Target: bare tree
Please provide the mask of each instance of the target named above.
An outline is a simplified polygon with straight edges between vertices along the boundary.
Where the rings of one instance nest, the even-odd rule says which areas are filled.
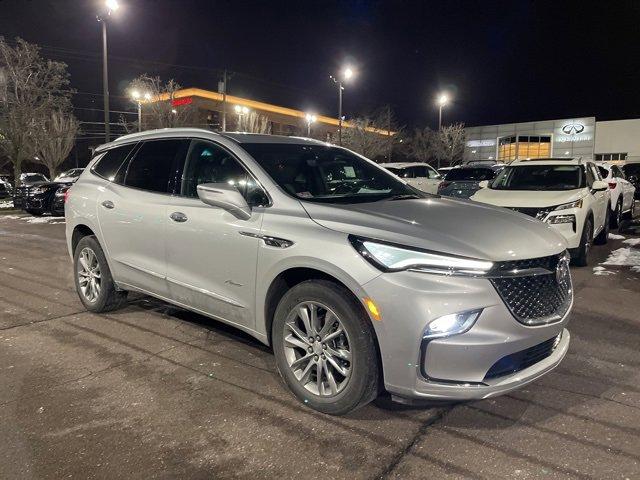
[[[452,166],[462,162],[464,152],[466,136],[463,123],[458,123],[448,126],[442,127],[438,134],[438,139],[436,152],[437,164],[439,169],[441,162],[449,166]]]
[[[34,154],[34,136],[38,126],[38,118],[44,118],[51,109],[67,109],[70,105],[69,97],[72,92],[68,88],[69,82],[66,64],[43,59],[40,55],[39,47],[17,38],[13,47],[0,36],[0,69],[2,73],[2,85],[0,99],[0,148],[14,166],[15,186],[19,185],[23,161],[32,159]]]
[[[71,112],[65,112],[61,110],[52,110],[45,117],[40,120],[38,128],[34,136],[35,149],[37,154],[36,161],[46,166],[49,171],[49,175],[51,179],[55,178],[57,169],[65,160],[73,148],[77,134],[79,130],[79,122]]]
[[[237,127],[238,131],[250,133],[271,134],[271,123],[268,117],[251,110],[251,112],[239,116]]]
[[[370,159],[386,158],[392,148],[395,141],[394,136],[397,135],[397,130],[392,130],[391,119],[389,111],[385,107],[373,115],[355,119],[350,121],[343,127],[342,136],[342,145]]]
[[[173,104],[175,99],[176,92],[182,88],[173,78],[164,83],[159,76],[152,77],[147,74],[143,74],[131,82],[129,86],[129,93],[136,92],[140,97],[142,104],[143,119],[142,126],[143,129],[155,128],[166,128],[186,126],[190,124],[194,112],[191,105],[182,105],[175,108]],[[128,132],[131,128],[131,123],[124,127]]]
[[[438,147],[439,140],[438,133],[432,130],[428,127],[423,128],[416,128],[413,133],[408,142],[407,149],[410,156],[414,160],[427,163],[430,163],[436,160],[439,152]]]

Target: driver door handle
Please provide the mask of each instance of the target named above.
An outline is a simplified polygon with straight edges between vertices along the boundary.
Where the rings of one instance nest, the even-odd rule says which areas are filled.
[[[115,206],[113,202],[109,200],[106,200],[101,203],[101,204],[104,208],[109,209],[113,209]]]
[[[174,221],[180,223],[187,222],[188,218],[184,213],[180,212],[174,212],[169,215],[169,217]]]

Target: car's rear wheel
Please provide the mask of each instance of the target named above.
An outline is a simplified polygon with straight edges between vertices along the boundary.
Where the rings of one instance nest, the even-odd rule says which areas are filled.
[[[623,216],[623,211],[622,213],[623,208],[622,199],[620,199],[617,203],[614,211],[613,214],[610,219],[610,224],[611,228],[618,228],[622,222]]]
[[[593,224],[591,219],[587,218],[583,227],[580,243],[575,256],[572,262],[577,266],[586,266],[588,263],[588,256],[590,251],[592,240]]]
[[[605,221],[604,219],[603,227],[599,234],[594,238],[594,244],[599,245],[603,245],[607,244],[610,230],[610,207],[611,206],[607,205],[606,214]]]
[[[42,216],[43,214],[43,212],[39,210],[29,209],[24,210],[31,215],[34,216]]]
[[[117,290],[103,251],[95,236],[85,236],[77,244],[74,254],[74,275],[77,292],[83,305],[90,311],[98,313],[112,311],[122,306],[126,300],[127,292]]]
[[[324,413],[339,415],[347,413],[370,402],[377,396],[379,369],[373,330],[370,321],[362,307],[344,287],[326,280],[309,280],[294,286],[281,298],[275,313],[272,332],[273,344],[277,367],[285,382],[299,400],[308,406]]]

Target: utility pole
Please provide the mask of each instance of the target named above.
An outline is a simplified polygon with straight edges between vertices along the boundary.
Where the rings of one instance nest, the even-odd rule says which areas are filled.
[[[225,69],[223,74],[222,89],[223,100],[222,123],[222,131],[226,133],[226,122],[227,102],[226,98],[227,94],[227,70]]]

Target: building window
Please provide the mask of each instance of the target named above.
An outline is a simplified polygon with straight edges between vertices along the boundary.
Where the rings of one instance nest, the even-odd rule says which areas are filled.
[[[599,154],[595,154],[595,160],[598,161],[623,161],[627,159],[627,153],[601,153]]]
[[[551,135],[545,135],[541,136],[537,135],[521,135],[515,136],[503,137],[498,139],[498,160],[507,161],[511,161],[517,159],[540,158],[548,158],[551,154]]]

